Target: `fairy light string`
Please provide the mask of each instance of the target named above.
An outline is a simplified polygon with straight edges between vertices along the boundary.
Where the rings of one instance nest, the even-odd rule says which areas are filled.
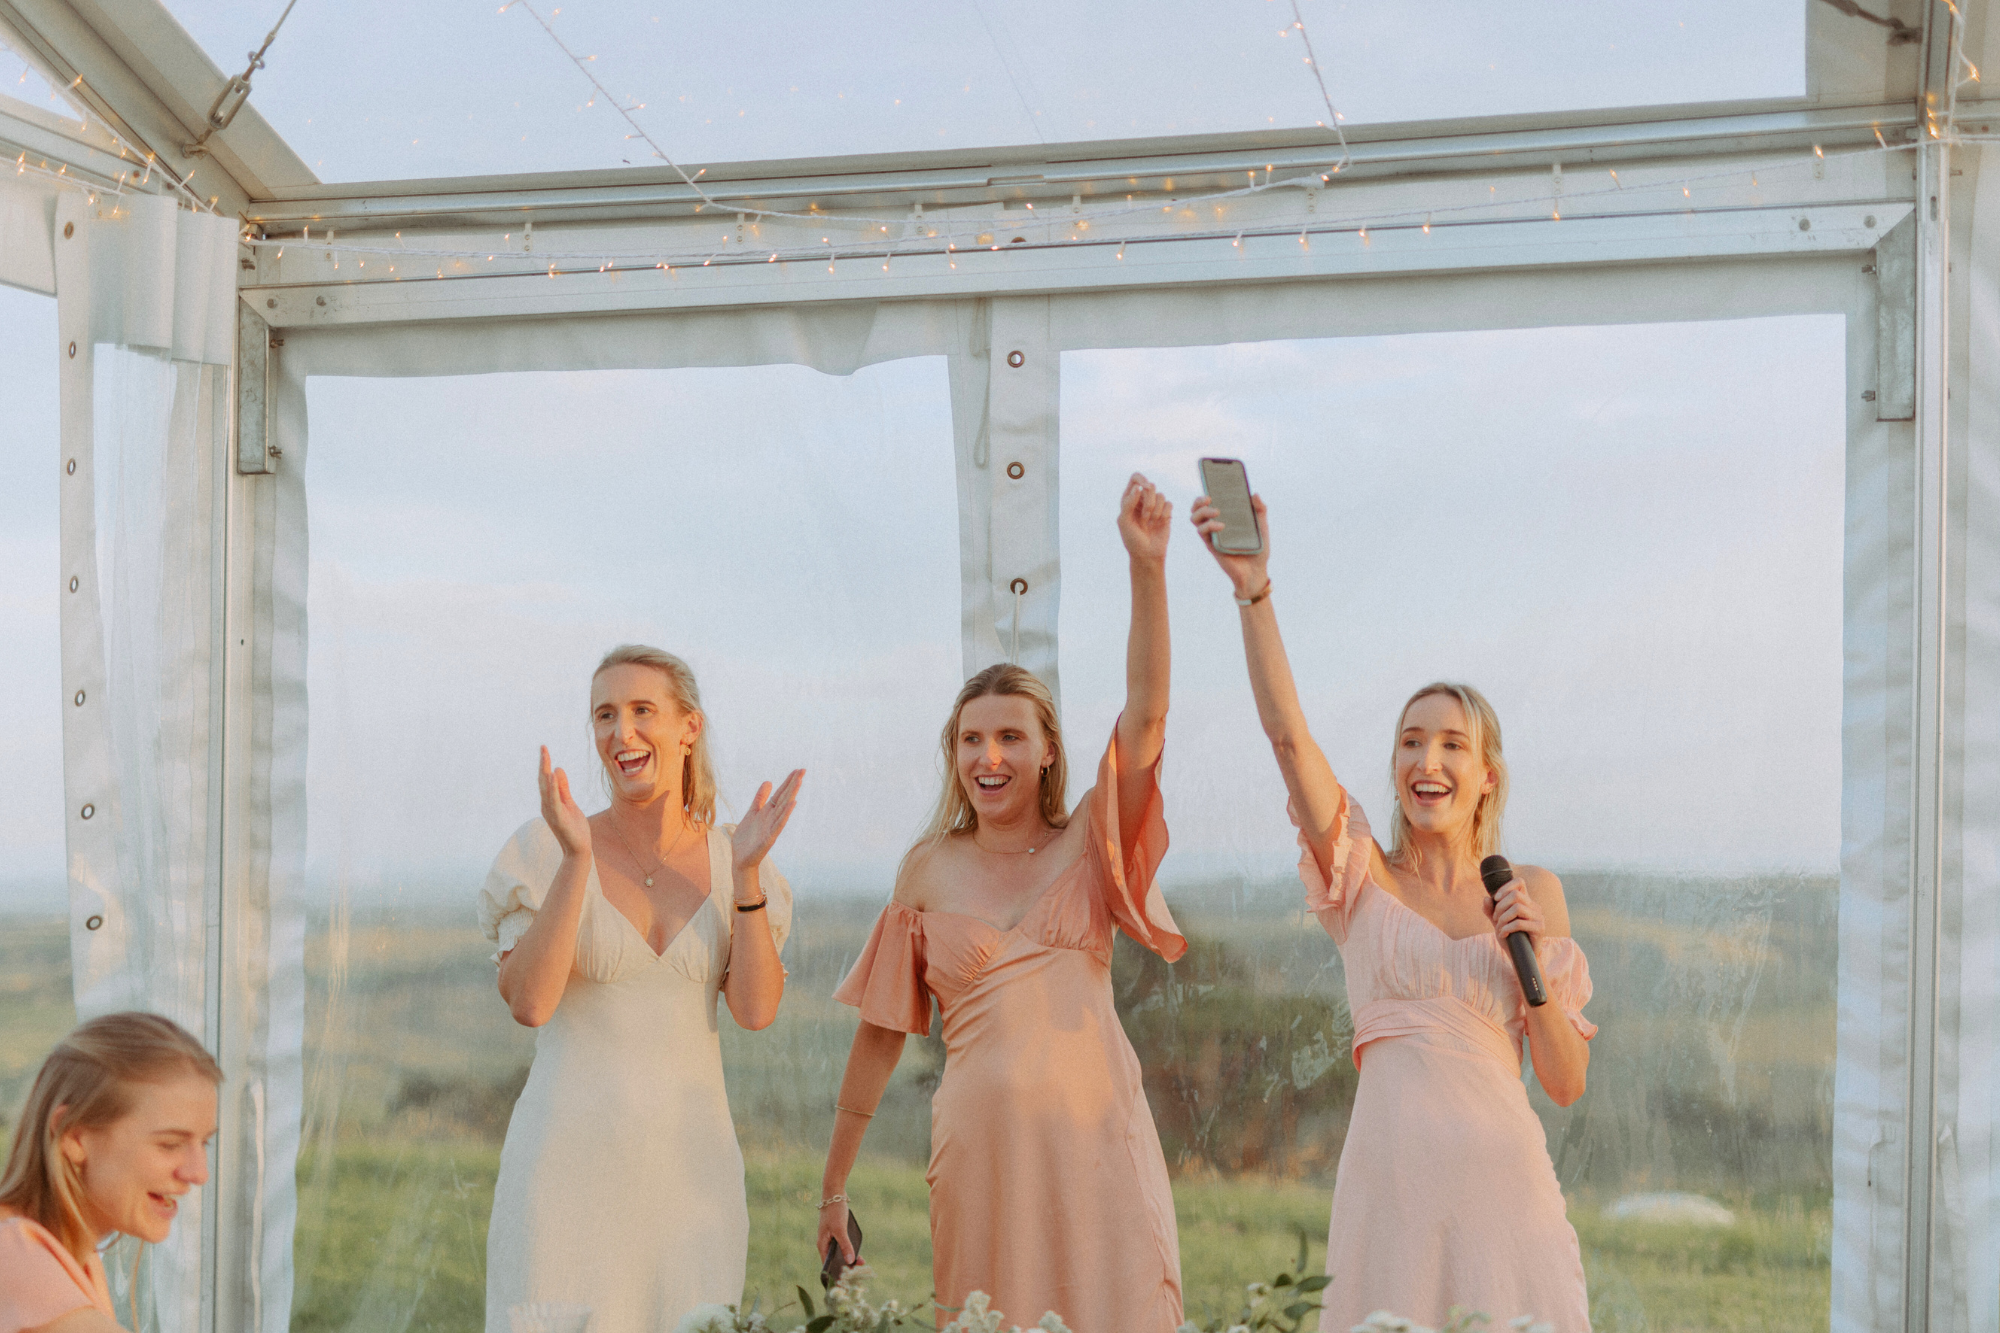
[[[1564,179],[1560,217],[1550,209],[1547,191],[1466,203],[1291,218],[1276,216],[1258,224],[1199,230],[1150,230],[1127,235],[1087,236],[1089,224],[1140,216],[1193,212],[1186,202],[1132,202],[1077,216],[1004,226],[1010,220],[986,215],[953,225],[935,211],[925,216],[933,225],[921,236],[898,236],[879,218],[828,213],[782,214],[720,204],[744,215],[809,220],[825,231],[813,242],[775,243],[749,233],[740,242],[725,234],[722,245],[606,250],[513,250],[507,244],[465,249],[412,247],[397,233],[397,244],[305,239],[304,247],[330,255],[405,257],[435,269],[443,262],[508,265],[504,268],[457,276],[558,274],[565,265],[584,265],[601,272],[817,260],[837,273],[836,256],[877,260],[934,255],[952,260],[969,250],[1012,250],[1012,235],[1046,227],[1051,235],[1022,245],[1034,249],[1118,246],[1121,259],[1126,245],[1160,241],[1233,240],[1289,236],[1308,245],[1310,236],[1353,232],[1365,245],[1368,232],[1401,227],[1428,233],[1454,216],[1462,221],[1572,221],[1584,216],[1625,216],[1625,212],[1585,215],[1582,201],[1616,195],[1628,200],[1676,190],[1691,200],[1693,188],[1745,184],[1762,190],[1762,175],[1911,150],[1919,144],[1886,144],[1830,153],[1817,146],[1811,152],[1651,182],[1635,182],[1608,169],[1606,185],[1581,189],[1573,172]],[[1276,180],[1203,196],[1194,203],[1213,204],[1301,186],[1299,181]],[[835,237],[831,228],[842,226],[882,233],[871,239]],[[251,237],[246,244],[281,250],[287,239]]]

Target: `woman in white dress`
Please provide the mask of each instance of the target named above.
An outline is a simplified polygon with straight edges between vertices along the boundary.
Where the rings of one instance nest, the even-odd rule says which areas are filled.
[[[763,1029],[775,1019],[786,976],[778,958],[791,921],[790,887],[764,860],[793,809],[804,770],[762,787],[740,825],[714,824],[715,789],[698,692],[687,664],[658,649],[626,645],[609,653],[592,678],[591,703],[595,745],[612,793],[610,808],[586,818],[571,796],[567,776],[540,754],[541,817],[523,826],[501,850],[479,898],[481,929],[496,943],[500,990],[517,1022],[538,1029],[534,1062],[507,1131],[489,1228],[486,1333],[510,1333],[510,1308],[531,1302],[590,1306],[592,1333],[665,1333],[695,1304],[741,1301],[749,1230],[742,1162],[725,1095],[717,1023],[718,994],[744,1029]]]

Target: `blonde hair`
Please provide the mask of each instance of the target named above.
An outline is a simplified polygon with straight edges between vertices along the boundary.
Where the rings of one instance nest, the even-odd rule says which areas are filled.
[[[691,668],[684,660],[659,648],[626,643],[609,650],[592,674],[592,679],[613,667],[624,665],[646,666],[663,674],[674,700],[684,713],[700,715],[703,722],[682,762],[682,809],[693,823],[704,826],[713,824],[717,786],[712,765],[707,719],[701,705],[698,686]]]
[[[129,1011],[100,1017],[77,1026],[47,1056],[25,1099],[0,1185],[0,1201],[46,1228],[84,1267],[96,1241],[84,1220],[81,1170],[60,1151],[59,1140],[70,1131],[108,1127],[132,1111],[134,1085],[165,1083],[180,1073],[199,1076],[219,1085],[224,1075],[215,1060],[192,1035],[166,1017]]]
[[[1005,663],[991,666],[971,677],[959,691],[940,738],[944,782],[935,809],[916,845],[939,841],[951,834],[977,829],[978,817],[958,778],[955,754],[960,720],[964,707],[973,700],[990,695],[1024,697],[1032,702],[1037,719],[1055,753],[1052,762],[1040,773],[1039,804],[1041,817],[1053,828],[1063,828],[1069,820],[1066,805],[1067,765],[1054,698],[1046,685],[1027,669]]]
[[[1474,687],[1461,683],[1433,682],[1416,691],[1406,702],[1398,717],[1396,740],[1392,742],[1390,776],[1397,796],[1390,822],[1391,844],[1387,858],[1393,863],[1408,864],[1414,857],[1409,826],[1402,807],[1400,787],[1396,786],[1396,749],[1409,708],[1423,698],[1441,694],[1456,699],[1464,712],[1470,732],[1470,743],[1493,778],[1493,788],[1481,795],[1472,819],[1474,854],[1482,859],[1500,850],[1502,818],[1508,795],[1509,779],[1502,748],[1500,724],[1491,703]]]

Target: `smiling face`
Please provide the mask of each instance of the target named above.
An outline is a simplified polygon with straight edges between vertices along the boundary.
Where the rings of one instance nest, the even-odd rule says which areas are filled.
[[[622,663],[599,672],[592,683],[592,713],[595,744],[615,798],[642,803],[663,797],[680,795],[684,755],[701,728],[701,715],[684,710],[672,693],[666,674],[649,666]]]
[[[1398,738],[1394,770],[1399,804],[1412,831],[1452,838],[1470,830],[1481,798],[1495,787],[1495,777],[1481,758],[1472,733],[1472,725],[1459,701],[1447,693],[1428,694],[1412,702],[1405,711]]]
[[[959,712],[955,749],[955,771],[967,799],[982,823],[1008,824],[1037,818],[1041,800],[1041,770],[1055,761],[1055,747],[1040,724],[1033,699],[1024,696],[989,694],[967,701]]]
[[[154,1244],[166,1240],[182,1196],[208,1179],[207,1146],[217,1127],[217,1093],[213,1082],[189,1070],[163,1082],[132,1084],[133,1106],[125,1115],[107,1125],[62,1133],[59,1149],[81,1178],[83,1221],[95,1237],[115,1230]]]

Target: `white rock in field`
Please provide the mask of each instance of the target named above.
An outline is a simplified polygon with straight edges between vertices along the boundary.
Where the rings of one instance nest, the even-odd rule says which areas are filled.
[[[1690,1192],[1659,1192],[1626,1195],[1617,1200],[1606,1209],[1606,1216],[1612,1220],[1652,1222],[1721,1227],[1733,1226],[1736,1220],[1732,1211],[1712,1199]]]

